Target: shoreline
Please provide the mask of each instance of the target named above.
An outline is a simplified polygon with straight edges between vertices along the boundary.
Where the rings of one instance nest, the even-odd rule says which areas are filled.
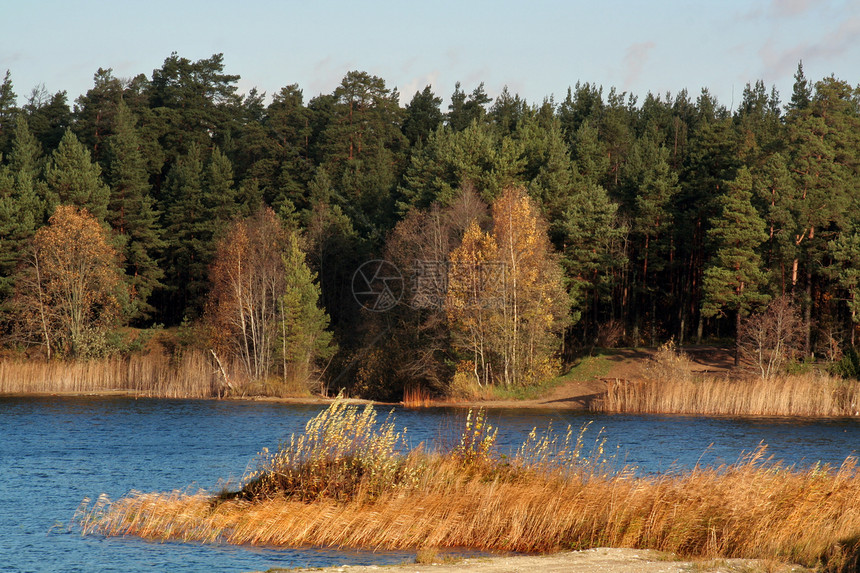
[[[695,570],[704,573],[804,573],[815,571],[795,564],[753,559],[686,559],[654,550],[601,547],[597,548],[540,555],[526,555],[470,558],[446,560],[444,550],[439,553],[439,562],[425,563],[408,563],[380,566],[361,566],[343,565],[320,568],[305,568],[271,569],[267,571],[299,573],[315,571],[325,573],[358,573],[381,572],[397,573],[401,572],[454,573],[465,571],[477,573],[520,573],[524,571],[539,571],[547,573],[630,573],[688,573]]]
[[[607,412],[591,410],[579,402],[564,400],[556,400],[548,401],[544,399],[512,400],[462,401],[433,400],[419,405],[408,405],[401,402],[385,402],[356,398],[343,398],[344,403],[354,405],[372,405],[376,407],[387,408],[393,407],[411,410],[446,408],[465,410],[493,409],[552,410],[590,412],[605,414],[645,415],[720,418],[767,418],[804,419],[857,419],[860,415],[793,415],[789,414],[775,415],[751,414],[707,414],[680,412]],[[129,390],[110,390],[40,392],[24,393],[0,393],[0,400],[7,398],[123,398],[165,400],[222,401],[253,403],[273,403],[307,405],[330,405],[336,399],[318,396],[302,397],[253,396],[239,397],[188,397],[154,396]]]

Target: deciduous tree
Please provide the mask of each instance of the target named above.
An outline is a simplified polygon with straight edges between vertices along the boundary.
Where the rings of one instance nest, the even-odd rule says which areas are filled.
[[[16,284],[16,305],[22,324],[27,332],[41,339],[46,348],[48,359],[56,352],[70,356],[85,356],[98,354],[106,350],[104,337],[107,331],[119,321],[123,300],[127,295],[118,263],[116,250],[109,244],[105,230],[96,218],[86,210],[70,205],[59,205],[47,224],[36,232],[28,264]]]
[[[319,290],[299,248],[294,231],[288,230],[271,209],[261,209],[249,218],[236,221],[218,245],[211,273],[212,290],[209,297],[208,316],[213,326],[214,342],[218,348],[239,360],[248,376],[256,380],[264,380],[275,373],[279,358],[282,376],[305,381],[316,358],[329,352],[331,337],[327,332],[328,318],[318,306]]]

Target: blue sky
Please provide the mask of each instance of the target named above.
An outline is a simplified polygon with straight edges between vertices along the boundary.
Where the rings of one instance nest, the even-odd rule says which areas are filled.
[[[383,78],[388,86],[399,88],[403,103],[428,83],[447,102],[457,80],[468,93],[482,81],[489,96],[496,96],[504,86],[535,104],[550,94],[563,101],[568,87],[580,80],[636,94],[641,100],[649,91],[661,94],[687,88],[694,98],[704,86],[727,107],[738,103],[745,84],[759,79],[778,88],[783,102],[789,99],[797,62],[802,58],[807,78],[815,80],[833,74],[855,86],[860,82],[860,0],[767,0],[687,1],[673,0],[580,2],[576,1],[357,1],[166,0],[97,2],[93,0],[7,0],[1,5],[0,74],[10,69],[20,105],[35,85],[43,84],[50,93],[66,89],[70,102],[90,88],[97,68],[113,68],[116,77],[149,76],[173,50],[192,61],[223,52],[227,73],[241,75],[240,92],[255,87],[270,94],[293,82],[303,89],[306,101],[319,93],[330,93],[349,70],[363,70]]]

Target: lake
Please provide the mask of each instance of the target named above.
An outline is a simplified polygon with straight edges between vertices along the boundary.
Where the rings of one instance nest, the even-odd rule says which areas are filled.
[[[236,484],[257,453],[264,447],[273,448],[297,431],[324,406],[256,402],[114,398],[0,398],[0,571],[180,571],[261,571],[275,567],[380,564],[413,561],[414,553],[343,551],[315,548],[285,549],[146,542],[132,538],[83,537],[68,526],[83,498],[95,499],[104,492],[113,500],[131,491],[218,490],[226,483]],[[661,473],[694,466],[731,463],[763,441],[774,458],[803,468],[819,461],[837,465],[860,450],[860,419],[706,418],[683,416],[608,415],[564,410],[500,409],[487,412],[491,423],[499,428],[498,446],[504,452],[519,445],[533,427],[546,428],[549,423],[559,432],[591,422],[585,434],[585,446],[605,437],[607,452],[614,454],[619,465],[635,465],[639,474]],[[445,442],[462,422],[466,411],[455,407],[395,411],[396,426],[406,428],[409,444]],[[379,408],[382,419],[391,408]]]

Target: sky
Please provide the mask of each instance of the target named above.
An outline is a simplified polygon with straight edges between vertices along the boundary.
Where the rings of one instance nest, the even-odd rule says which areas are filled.
[[[239,92],[255,87],[270,96],[285,85],[298,84],[307,100],[321,93],[331,93],[349,70],[360,70],[381,77],[389,88],[398,88],[403,105],[428,84],[447,106],[457,81],[468,94],[483,81],[487,94],[495,98],[504,87],[535,105],[552,96],[558,104],[578,81],[633,94],[641,100],[650,92],[658,96],[687,89],[693,99],[706,87],[725,107],[736,108],[745,85],[759,80],[778,90],[784,103],[790,98],[794,74],[801,59],[806,77],[816,81],[832,74],[854,86],[860,84],[860,0],[740,0],[556,1],[464,0],[398,1],[272,0],[134,0],[0,0],[0,77],[8,68],[20,104],[41,83],[51,93],[65,89],[70,103],[93,86],[93,74],[100,68],[112,68],[116,77],[129,78],[142,73],[150,77],[172,52],[193,61],[223,52],[226,73],[240,75]]]

